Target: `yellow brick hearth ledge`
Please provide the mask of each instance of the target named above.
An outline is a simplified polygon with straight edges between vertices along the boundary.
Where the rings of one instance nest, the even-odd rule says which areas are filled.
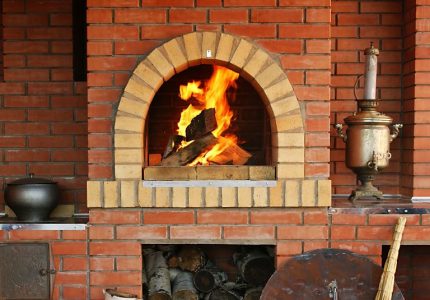
[[[184,186],[162,187],[150,187],[144,186],[141,180],[92,181],[87,181],[87,204],[89,208],[129,208],[136,207],[159,208],[220,208],[283,207],[327,207],[331,205],[331,181],[324,179],[320,180],[304,179],[293,179],[289,180],[277,180],[273,186],[222,186],[218,187],[210,186]]]

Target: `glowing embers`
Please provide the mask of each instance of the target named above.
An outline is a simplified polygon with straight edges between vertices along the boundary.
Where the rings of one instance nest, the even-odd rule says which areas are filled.
[[[229,105],[229,100],[233,100],[236,87],[236,81],[239,77],[239,74],[229,69],[219,66],[214,66],[214,70],[210,79],[203,83],[200,81],[192,81],[185,85],[180,85],[180,98],[190,104],[181,113],[180,119],[178,123],[177,135],[171,136],[164,152],[163,159],[160,164],[161,166],[206,165],[214,164],[219,165],[231,164],[234,165],[244,165],[252,155],[238,146],[238,137],[234,134],[228,131],[235,116]],[[231,99],[227,96],[230,95]]]

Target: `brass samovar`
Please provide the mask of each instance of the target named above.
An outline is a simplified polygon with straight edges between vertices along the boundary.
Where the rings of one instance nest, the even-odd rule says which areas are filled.
[[[346,156],[345,162],[347,167],[351,169],[356,175],[361,184],[351,194],[349,199],[353,201],[359,198],[375,197],[382,200],[383,193],[373,186],[372,182],[379,171],[388,166],[391,157],[390,148],[390,144],[398,135],[402,124],[396,124],[392,126],[392,133],[390,127],[393,121],[391,117],[377,111],[378,102],[375,98],[376,94],[376,71],[378,50],[372,46],[365,50],[366,62],[365,82],[364,95],[365,99],[356,99],[358,106],[358,111],[352,115],[344,119],[344,121],[348,127],[344,135],[342,124],[335,124],[338,134],[346,144],[345,152]]]

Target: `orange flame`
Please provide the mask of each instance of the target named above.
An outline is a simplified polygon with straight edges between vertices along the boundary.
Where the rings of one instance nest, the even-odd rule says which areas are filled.
[[[215,115],[217,123],[217,128],[211,132],[215,137],[219,138],[229,127],[234,114],[230,109],[226,93],[229,87],[237,88],[235,82],[238,78],[239,74],[227,68],[219,66],[214,66],[214,71],[210,79],[206,82],[203,88],[200,81],[192,81],[186,85],[180,85],[180,98],[188,102],[192,97],[199,102],[193,105],[191,104],[181,112],[181,117],[178,123],[178,135],[186,136],[186,129],[192,119],[206,109],[215,108]],[[221,153],[232,143],[237,144],[237,137],[231,134],[220,139],[216,145],[208,151],[203,153],[191,163],[189,165],[201,164],[206,165],[215,157]],[[191,142],[185,142],[180,147],[184,147]]]

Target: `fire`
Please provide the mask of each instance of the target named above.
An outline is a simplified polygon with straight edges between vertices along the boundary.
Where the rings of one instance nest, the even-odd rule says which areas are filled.
[[[188,165],[195,165],[199,164],[206,165],[232,144],[237,144],[237,136],[231,134],[224,136],[221,135],[229,128],[234,115],[229,105],[226,93],[229,87],[236,88],[236,84],[239,74],[227,68],[219,66],[214,66],[214,71],[210,79],[204,85],[199,81],[193,81],[185,85],[180,85],[180,98],[188,102],[192,99],[194,102],[182,111],[177,130],[178,135],[185,136],[187,127],[193,118],[200,114],[203,110],[213,108],[215,109],[215,116],[217,123],[217,128],[211,132],[218,139],[218,143],[208,151],[203,153]],[[181,147],[187,146],[190,142],[184,142]]]

